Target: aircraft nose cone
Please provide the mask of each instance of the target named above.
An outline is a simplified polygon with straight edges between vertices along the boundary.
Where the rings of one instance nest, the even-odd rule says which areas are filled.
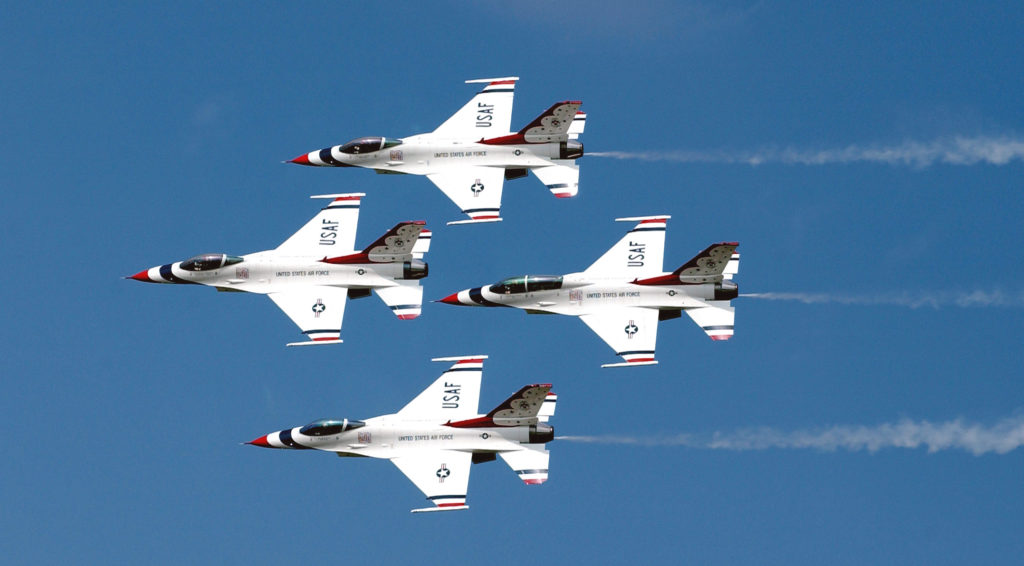
[[[461,303],[458,298],[458,293],[454,293],[440,300],[440,302],[448,304],[458,305],[462,304]]]
[[[143,270],[129,277],[128,278],[144,282],[154,282],[148,275],[148,270]]]
[[[291,163],[303,165],[312,165],[309,160],[308,154],[303,154],[289,161]]]
[[[270,448],[271,447],[267,440],[267,436],[265,435],[258,438],[248,442],[246,444]]]

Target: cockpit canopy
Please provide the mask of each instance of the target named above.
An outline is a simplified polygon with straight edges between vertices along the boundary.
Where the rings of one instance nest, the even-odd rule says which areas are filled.
[[[365,426],[365,422],[357,420],[341,419],[343,420],[320,419],[302,427],[299,433],[309,436],[328,436]]]
[[[562,286],[563,276],[535,275],[527,275],[525,276],[513,277],[505,279],[489,287],[490,291],[497,294],[511,294],[560,289]]]
[[[365,137],[353,140],[346,143],[340,147],[340,152],[348,154],[368,154],[380,150],[396,146],[402,143],[401,139],[377,137]]]
[[[243,258],[236,256],[231,256],[224,254],[201,254],[180,263],[180,269],[187,271],[205,271],[217,269],[224,266],[242,262]]]

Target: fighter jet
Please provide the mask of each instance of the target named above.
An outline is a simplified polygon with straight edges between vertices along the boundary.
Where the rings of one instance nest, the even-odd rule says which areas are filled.
[[[289,343],[288,346],[342,343],[339,336],[347,298],[355,299],[369,296],[372,289],[402,321],[415,318],[421,313],[422,291],[419,280],[427,276],[429,267],[422,259],[429,248],[431,234],[422,220],[401,222],[361,251],[355,251],[354,244],[362,193],[311,196],[316,199],[330,199],[330,203],[299,230],[275,249],[239,256],[220,253],[198,255],[184,261],[171,263],[141,271],[129,278],[145,282],[207,285],[222,291],[266,294],[298,326],[310,341]]]
[[[435,507],[413,509],[412,513],[468,509],[466,499],[471,464],[493,461],[500,456],[528,486],[547,481],[549,454],[544,445],[554,439],[554,429],[545,423],[554,414],[557,396],[550,392],[551,384],[527,385],[485,415],[477,413],[484,355],[436,358],[432,361],[455,362],[447,371],[397,413],[363,420],[335,419],[316,420],[307,425],[270,433],[247,443],[255,446],[286,449],[312,449],[334,452],[341,457],[367,457],[389,459],[407,476]]]
[[[657,364],[655,350],[658,322],[679,317],[684,312],[714,340],[727,340],[733,336],[734,310],[729,301],[738,296],[738,286],[730,280],[738,272],[739,254],[735,252],[738,242],[724,242],[711,245],[695,257],[672,272],[662,272],[666,220],[671,216],[646,216],[615,219],[639,223],[585,271],[560,276],[530,275],[508,278],[489,286],[472,288],[445,297],[441,302],[456,305],[521,308],[532,314],[560,314],[577,316],[626,361],[619,363],[605,364],[601,367],[621,367]]]
[[[432,132],[401,138],[365,137],[298,156],[289,162],[303,165],[327,167],[361,167],[373,169],[382,174],[404,174],[425,175],[471,219],[447,223],[460,224],[499,221],[503,181],[526,176],[530,170],[559,198],[573,197],[578,191],[579,170],[575,162],[584,152],[582,144],[576,140],[584,130],[586,115],[579,111],[580,101],[557,102],[517,133],[510,132],[511,116],[516,77],[466,80],[486,85],[469,102]]]

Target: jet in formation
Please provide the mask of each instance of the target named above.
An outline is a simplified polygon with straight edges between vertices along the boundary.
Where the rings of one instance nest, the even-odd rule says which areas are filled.
[[[502,458],[527,485],[536,485],[547,481],[549,456],[544,444],[554,439],[554,429],[545,423],[554,414],[557,396],[550,392],[551,384],[527,385],[485,415],[477,413],[484,355],[438,358],[432,361],[455,363],[435,381],[397,413],[361,420],[337,419],[317,420],[307,425],[270,433],[247,443],[256,446],[285,449],[311,449],[334,452],[341,457],[371,457],[391,460],[434,506],[411,510],[417,512],[467,509],[466,500],[471,465]]]
[[[205,254],[141,271],[129,278],[145,282],[207,285],[222,291],[266,294],[301,330],[308,339],[288,346],[341,343],[340,332],[347,299],[367,297],[373,291],[403,320],[416,318],[421,312],[423,290],[419,280],[427,276],[429,267],[422,259],[429,248],[431,234],[422,220],[401,222],[360,252],[354,246],[361,198],[363,193],[312,196],[317,199],[330,199],[330,203],[300,229],[276,248],[246,255]]]
[[[586,115],[579,111],[580,101],[557,102],[515,134],[510,129],[515,82],[517,77],[466,80],[486,85],[469,102],[432,132],[400,138],[365,137],[298,156],[289,162],[303,165],[327,167],[360,167],[373,169],[380,173],[424,175],[452,200],[470,219],[447,223],[459,224],[499,221],[503,181],[526,176],[530,170],[559,198],[573,197],[578,191],[579,170],[575,161],[584,154],[583,145],[576,139],[584,130]]]
[[[531,314],[560,314],[577,316],[616,352],[625,362],[601,365],[604,367],[624,367],[656,364],[655,347],[659,321],[680,317],[684,312],[714,340],[727,340],[732,337],[735,313],[730,301],[738,296],[738,286],[731,281],[739,266],[738,242],[726,242],[713,244],[673,272],[662,272],[667,215],[615,219],[639,223],[585,271],[560,276],[530,275],[507,278],[492,285],[463,290],[445,297],[441,302],[454,305],[520,308]]]

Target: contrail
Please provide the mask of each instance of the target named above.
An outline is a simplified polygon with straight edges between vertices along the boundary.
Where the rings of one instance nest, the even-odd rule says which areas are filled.
[[[822,293],[777,292],[755,293],[743,293],[740,297],[779,301],[795,301],[807,304],[835,303],[846,305],[871,306],[897,306],[915,309],[925,307],[938,308],[952,306],[964,308],[979,307],[1010,307],[1015,308],[1024,307],[1024,291],[1015,295],[998,290],[990,291],[976,290],[971,292],[930,292],[869,295],[853,295]]]
[[[948,450],[961,450],[978,456],[990,453],[1005,454],[1024,446],[1024,414],[1004,419],[990,426],[966,422],[962,419],[939,423],[904,419],[897,422],[870,426],[841,425],[809,430],[783,431],[770,428],[741,429],[731,433],[716,432],[712,434],[682,434],[674,436],[650,437],[618,436],[560,436],[555,439],[573,442],[661,447],[673,446],[707,450],[758,451],[773,449],[809,449],[828,452],[843,450],[852,452],[867,451],[872,453],[888,448],[926,449],[930,453]]]
[[[752,166],[765,164],[812,165],[843,164],[863,162],[880,163],[892,165],[909,165],[922,168],[938,163],[957,165],[973,165],[979,163],[1005,165],[1013,161],[1024,161],[1024,139],[1006,136],[998,137],[969,137],[957,136],[937,139],[929,142],[906,141],[898,145],[849,145],[843,148],[818,150],[791,148],[766,148],[753,151],[689,151],[685,150],[625,152],[621,151],[593,152],[586,154],[602,157],[648,161],[666,161],[688,163],[746,164]]]

